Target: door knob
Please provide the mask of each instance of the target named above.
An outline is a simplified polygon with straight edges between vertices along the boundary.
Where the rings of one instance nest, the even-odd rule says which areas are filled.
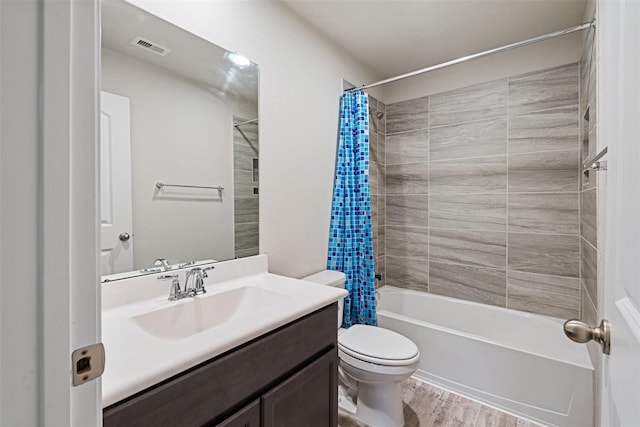
[[[130,238],[131,237],[129,233],[124,232],[119,235],[119,240],[123,241],[124,242],[128,241]]]
[[[603,353],[608,355],[610,352],[610,329],[609,322],[603,319],[598,327],[593,328],[588,325],[587,324],[576,319],[566,320],[564,324],[564,333],[572,340],[579,343],[585,343],[591,340],[593,340],[601,344]]]

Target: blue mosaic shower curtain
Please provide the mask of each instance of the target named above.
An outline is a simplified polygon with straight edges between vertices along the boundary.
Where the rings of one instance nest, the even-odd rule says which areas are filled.
[[[354,324],[376,325],[376,309],[374,275],[374,257],[373,250],[369,180],[369,132],[368,97],[363,91],[351,93],[345,93],[341,98],[340,128],[330,227],[329,246],[327,268],[344,272],[346,276],[346,288],[349,294],[344,301],[344,327],[349,327]]]

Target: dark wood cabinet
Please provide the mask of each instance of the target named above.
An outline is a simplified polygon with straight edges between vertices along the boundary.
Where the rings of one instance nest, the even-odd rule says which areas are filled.
[[[336,328],[337,304],[334,303],[226,353],[212,359],[104,409],[103,414],[103,426],[194,426],[207,425],[231,427],[253,427],[262,426],[285,427],[337,427],[337,332]]]
[[[256,400],[218,424],[218,427],[257,427],[261,426],[261,399]]]
[[[262,398],[262,427],[302,426],[307,427],[324,427],[337,425],[337,400],[337,359],[332,352],[326,354],[297,373],[267,393]]]

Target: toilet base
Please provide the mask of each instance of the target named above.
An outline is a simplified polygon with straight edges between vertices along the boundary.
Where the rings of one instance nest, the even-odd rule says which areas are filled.
[[[359,384],[355,416],[371,426],[382,427],[402,427],[404,423],[403,407],[399,383],[378,384]]]
[[[350,412],[358,419],[373,427],[402,427],[404,423],[403,407],[400,384],[414,373],[417,368],[418,360],[406,366],[385,366],[361,362],[339,350],[339,379],[343,396],[351,398],[351,402],[356,406],[355,413],[349,411],[347,403],[343,398],[345,411]],[[353,366],[359,363],[361,367]]]
[[[357,406],[354,397],[350,395],[343,385],[338,386],[338,404],[339,410],[343,411],[348,414],[354,417],[356,416]]]
[[[356,389],[344,383],[345,376],[341,374],[338,390],[338,405],[340,410],[361,421],[373,427],[402,427],[404,423],[403,405],[401,397],[400,383],[396,382],[390,383],[359,383]]]

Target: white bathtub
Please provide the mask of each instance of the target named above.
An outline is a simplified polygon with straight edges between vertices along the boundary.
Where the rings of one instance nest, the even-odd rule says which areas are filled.
[[[574,343],[563,335],[562,320],[393,287],[381,287],[378,305],[378,326],[393,330],[406,336],[415,342],[421,352],[421,360],[415,376],[425,381],[513,414],[545,425],[586,427],[592,425],[593,368],[585,346]]]

